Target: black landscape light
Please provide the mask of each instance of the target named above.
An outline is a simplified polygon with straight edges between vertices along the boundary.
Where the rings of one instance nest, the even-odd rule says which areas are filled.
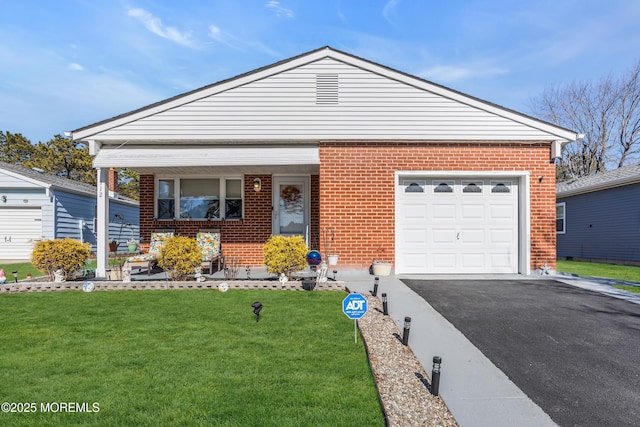
[[[438,396],[439,392],[440,370],[442,359],[438,355],[433,358],[433,365],[431,378],[432,382],[430,391],[433,396]]]
[[[18,271],[12,271],[12,274],[14,278],[16,284],[17,282],[18,284]]]
[[[377,296],[377,293],[379,285],[379,277],[375,277],[374,282],[374,287],[372,292],[372,296]]]
[[[263,304],[260,302],[254,302],[251,306],[253,307],[253,311],[256,316],[256,322],[258,322],[259,321],[260,313],[263,307]]]
[[[388,315],[388,300],[387,295],[386,293],[382,293],[382,297],[383,311],[383,315]]]
[[[408,344],[409,335],[411,322],[411,317],[405,317],[404,322],[404,328],[402,341],[403,345],[407,346]]]

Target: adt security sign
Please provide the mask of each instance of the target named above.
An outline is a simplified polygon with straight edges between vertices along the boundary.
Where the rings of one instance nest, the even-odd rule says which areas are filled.
[[[368,308],[367,301],[362,295],[357,293],[353,293],[348,295],[343,301],[343,311],[348,318],[353,319],[358,319],[362,318],[367,311]]]

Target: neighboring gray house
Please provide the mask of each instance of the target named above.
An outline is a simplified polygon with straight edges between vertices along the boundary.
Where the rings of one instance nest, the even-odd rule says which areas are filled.
[[[94,186],[16,165],[0,162],[0,260],[29,260],[34,242],[38,240],[68,237],[90,243],[94,252],[96,251],[96,207],[97,199],[96,190]],[[139,206],[137,201],[127,198],[120,197],[110,191],[110,221],[109,232],[110,238],[125,241],[133,235],[137,240],[139,233]],[[126,251],[126,243],[120,245],[119,251]],[[129,223],[132,226],[121,226]]]
[[[556,191],[557,203],[556,207],[557,255],[559,259],[576,259],[640,265],[640,163],[557,184]]]

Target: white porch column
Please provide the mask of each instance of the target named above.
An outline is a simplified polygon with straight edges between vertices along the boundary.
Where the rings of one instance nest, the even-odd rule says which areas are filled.
[[[96,278],[106,278],[106,271],[108,264],[108,242],[109,210],[108,168],[97,168],[97,248],[96,253],[97,259]]]

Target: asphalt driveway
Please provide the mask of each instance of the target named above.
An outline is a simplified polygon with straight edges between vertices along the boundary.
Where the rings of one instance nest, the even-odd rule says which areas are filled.
[[[640,305],[551,280],[411,280],[405,279],[404,283],[421,296],[462,333],[557,423],[562,426],[640,426]]]

